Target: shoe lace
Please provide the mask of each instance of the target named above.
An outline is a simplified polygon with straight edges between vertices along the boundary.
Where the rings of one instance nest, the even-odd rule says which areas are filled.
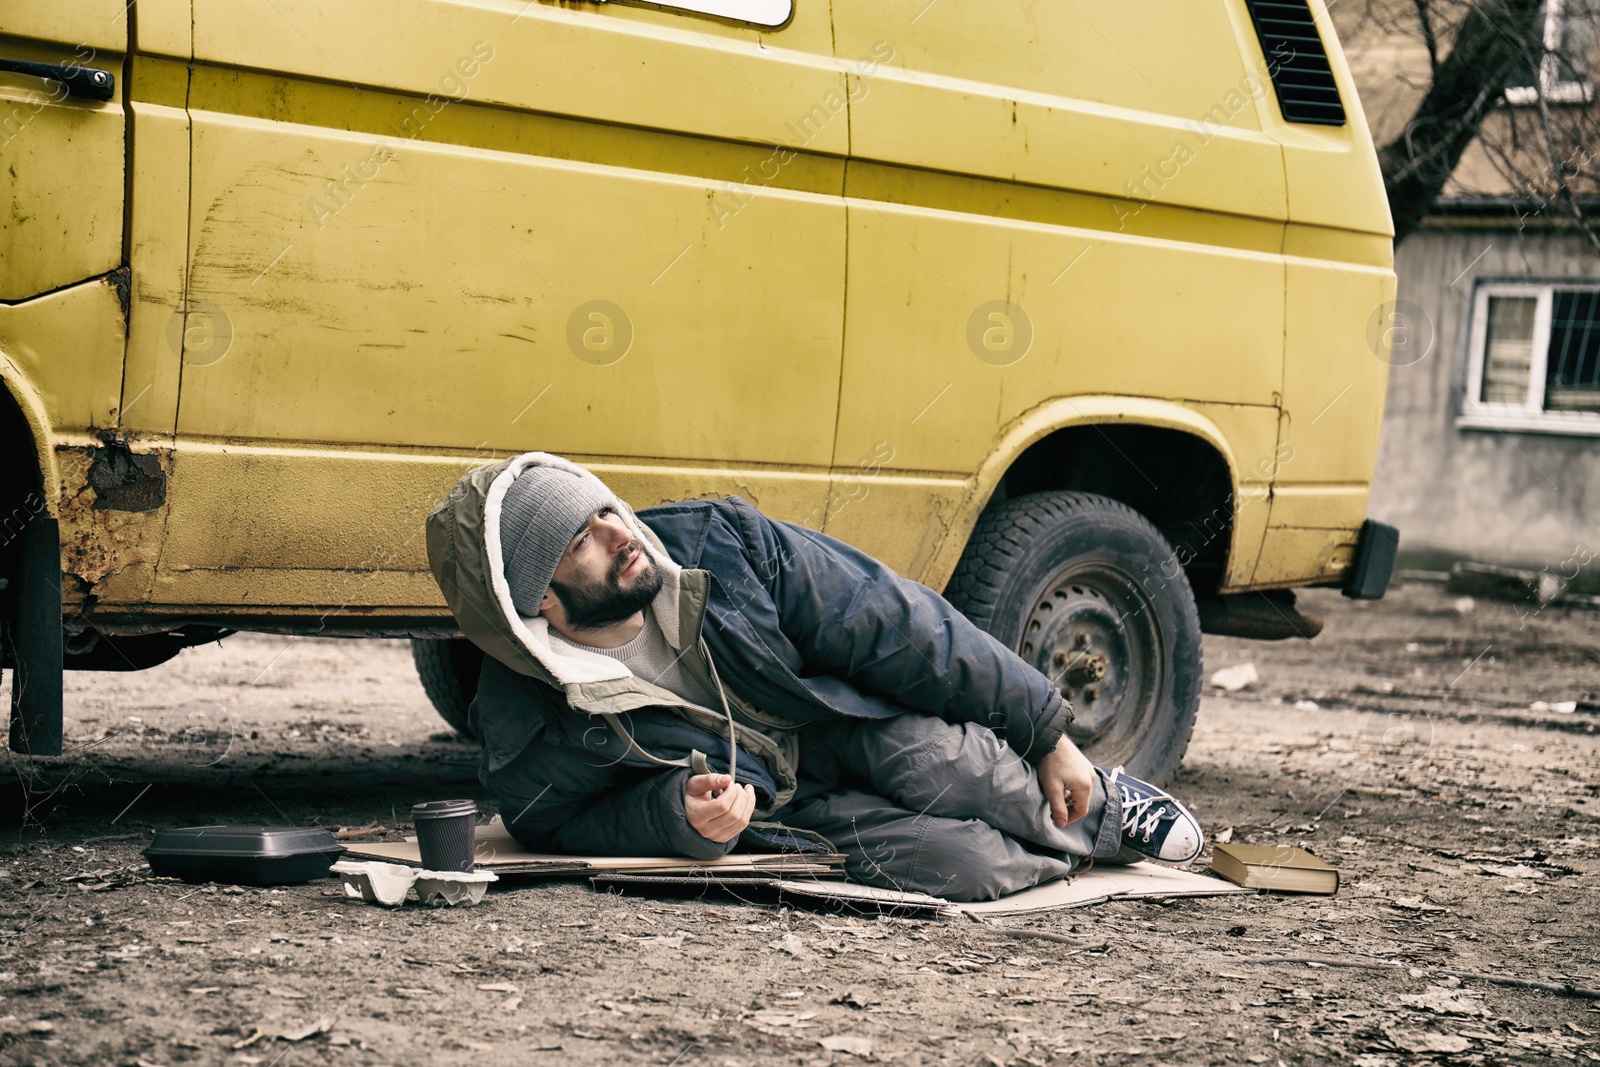
[[[1152,834],[1169,815],[1164,798],[1158,795],[1138,797],[1127,784],[1119,780],[1124,774],[1124,768],[1119,765],[1111,771],[1110,780],[1120,788],[1122,799],[1122,831],[1125,836],[1141,835],[1142,842],[1149,844]]]

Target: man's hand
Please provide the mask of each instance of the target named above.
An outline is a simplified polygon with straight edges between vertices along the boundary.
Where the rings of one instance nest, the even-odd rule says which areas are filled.
[[[1095,772],[1090,762],[1067,736],[1063,735],[1056,748],[1037,765],[1037,772],[1041,787],[1050,807],[1053,820],[1057,827],[1064,827],[1084,817],[1087,813],[1095,780]]]
[[[690,777],[687,783],[685,807],[688,822],[700,835],[713,842],[724,843],[736,837],[748,826],[757,799],[751,785],[735,786],[729,775],[705,774]]]

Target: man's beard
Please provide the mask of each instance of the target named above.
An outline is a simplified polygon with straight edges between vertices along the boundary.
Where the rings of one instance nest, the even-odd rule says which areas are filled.
[[[650,604],[663,585],[663,575],[645,550],[642,542],[636,539],[630,545],[644,555],[643,568],[634,585],[626,590],[620,586],[621,570],[633,561],[633,556],[625,551],[619,554],[603,581],[584,588],[573,587],[551,580],[551,587],[561,602],[568,625],[577,630],[596,630],[626,620]]]

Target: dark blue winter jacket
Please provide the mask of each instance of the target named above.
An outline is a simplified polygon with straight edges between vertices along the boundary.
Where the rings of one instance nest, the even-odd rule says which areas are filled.
[[[737,759],[737,779],[756,786],[759,820],[790,798],[795,778],[793,733],[801,724],[843,716],[872,719],[914,713],[990,726],[1017,752],[1035,763],[1054,748],[1072,714],[1049,680],[967,619],[936,592],[896,573],[848,544],[805,527],[767,518],[739,497],[654,507],[636,513],[682,572],[678,600],[684,637],[701,636],[745,734]],[[688,826],[683,810],[688,767],[666,769],[639,754],[569,686],[554,685],[535,668],[491,646],[470,711],[470,723],[486,744],[481,779],[496,793],[507,825],[527,846],[543,851],[595,854],[717,856],[734,846],[713,844]],[[705,753],[713,770],[726,771],[729,740],[715,719],[631,695],[619,720],[640,750],[661,759],[685,762],[693,752]],[[782,846],[783,832],[757,826],[741,839],[749,847]],[[688,651],[684,666],[706,671],[697,652]]]

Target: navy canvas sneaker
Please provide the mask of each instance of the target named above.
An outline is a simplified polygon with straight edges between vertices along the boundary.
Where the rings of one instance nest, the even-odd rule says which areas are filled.
[[[1198,820],[1178,801],[1160,788],[1131,776],[1119,766],[1107,772],[1108,788],[1117,790],[1122,800],[1122,829],[1124,850],[1136,853],[1143,858],[1171,864],[1188,863],[1199,856],[1204,846],[1204,835]]]

